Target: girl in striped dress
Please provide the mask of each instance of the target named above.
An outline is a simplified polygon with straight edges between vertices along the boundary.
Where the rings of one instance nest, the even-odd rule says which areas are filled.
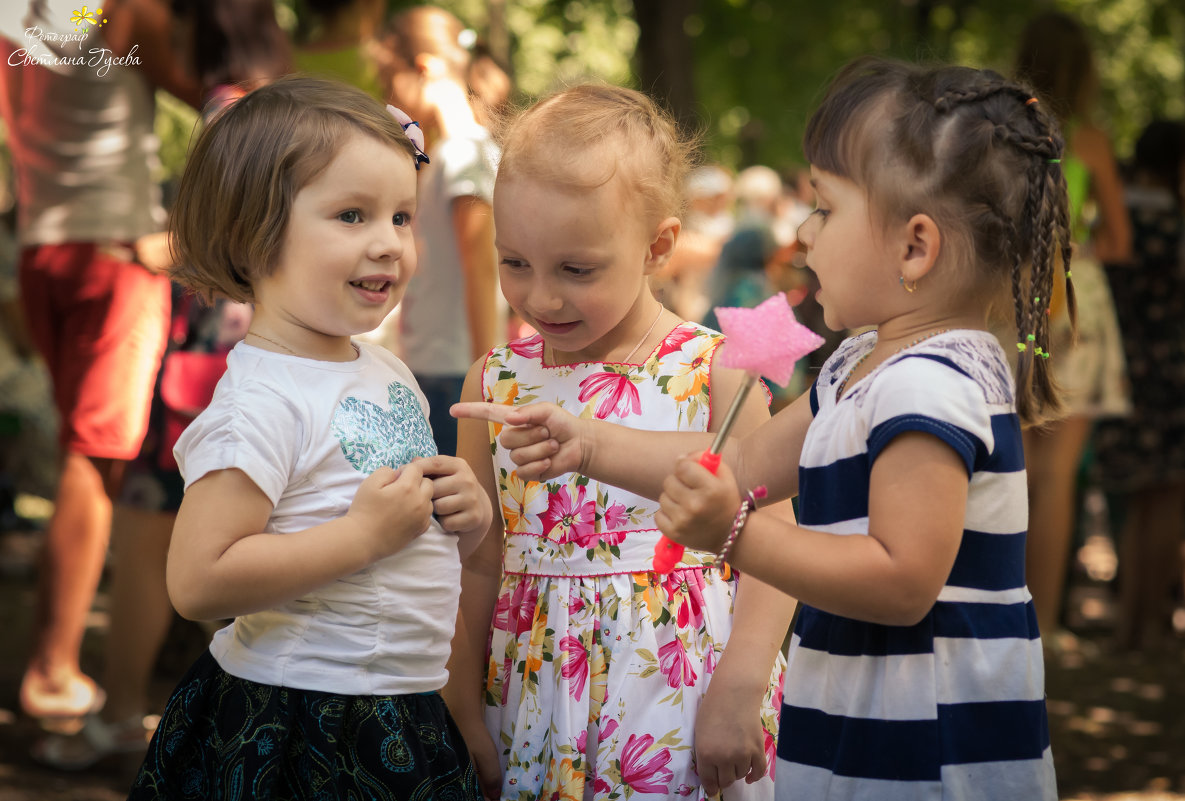
[[[1057,415],[1060,404],[1050,373],[1048,307],[1057,259],[1068,259],[1071,244],[1058,124],[1026,88],[992,72],[864,59],[842,71],[808,125],[804,142],[819,206],[800,231],[830,329],[876,328],[846,340],[827,361],[809,393],[726,451],[717,476],[684,455],[704,445],[702,436],[632,433],[541,404],[509,413],[490,405],[461,411],[506,424],[500,438],[520,476],[548,476],[578,463],[585,474],[662,500],[656,521],[667,536],[692,548],[726,550],[737,569],[795,595],[803,604],[789,647],[778,747],[778,799],[972,800],[1057,798],[1044,697],[1042,650],[1023,565],[1028,503],[1020,428]],[[987,331],[989,306],[1010,291],[1019,338],[1007,346],[1020,356],[1015,378],[999,342]],[[796,525],[752,509],[744,490],[766,484],[771,498],[800,497]]]
[[[770,799],[782,664],[778,653],[789,624],[792,601],[781,593],[713,561],[713,555],[690,549],[672,572],[658,575],[651,567],[658,533],[655,500],[592,480],[575,467],[544,483],[523,479],[484,422],[460,421],[459,454],[467,459],[502,515],[462,572],[462,609],[446,698],[471,750],[486,796],[507,799],[710,799]],[[686,149],[670,119],[638,91],[584,84],[560,93],[525,111],[504,134],[494,200],[501,289],[515,312],[539,333],[494,349],[472,366],[463,398],[515,406],[543,398],[592,419],[614,421],[634,431],[713,431],[744,375],[712,366],[721,336],[666,311],[650,292],[647,277],[664,267],[677,241]],[[750,431],[770,416],[756,395],[742,413],[737,427]]]

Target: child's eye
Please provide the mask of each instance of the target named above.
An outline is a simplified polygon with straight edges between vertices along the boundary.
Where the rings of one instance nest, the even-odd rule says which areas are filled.
[[[339,212],[338,219],[349,224],[353,224],[361,222],[361,213],[357,210],[348,210],[340,213]]]
[[[830,209],[819,208],[815,208],[811,213],[818,216],[823,220],[826,220],[830,213]]]
[[[590,276],[595,271],[591,268],[572,265],[565,265],[564,269],[570,276],[581,278]]]
[[[411,215],[405,212],[401,212],[394,215],[393,222],[396,226],[401,227],[408,226],[411,222]]]
[[[500,261],[501,265],[511,269],[521,269],[526,266],[524,262],[520,260],[511,258],[505,258]]]

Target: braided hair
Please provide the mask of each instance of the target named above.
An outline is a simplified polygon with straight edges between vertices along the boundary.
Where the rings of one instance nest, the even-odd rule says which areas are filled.
[[[870,57],[856,60],[839,73],[809,122],[804,137],[804,155],[814,166],[862,185],[874,210],[885,225],[922,213],[932,217],[944,233],[944,255],[1001,287],[1010,285],[1018,338],[1017,409],[1024,424],[1036,424],[1059,415],[1062,408],[1049,364],[1049,307],[1058,259],[1068,267],[1072,242],[1065,182],[1059,163],[1065,146],[1055,116],[1035,100],[1031,90],[992,71],[958,67],[929,67]],[[1068,271],[1065,284],[1072,323],[1076,328],[1076,302]]]

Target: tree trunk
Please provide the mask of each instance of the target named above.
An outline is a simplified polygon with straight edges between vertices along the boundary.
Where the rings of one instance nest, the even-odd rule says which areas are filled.
[[[694,79],[693,44],[684,27],[686,18],[695,10],[695,0],[633,0],[635,18],[639,27],[637,50],[638,71],[641,88],[665,104],[687,131],[695,130],[698,125]]]

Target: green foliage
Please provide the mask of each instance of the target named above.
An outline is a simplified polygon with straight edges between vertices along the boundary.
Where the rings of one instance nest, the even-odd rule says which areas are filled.
[[[506,26],[510,32],[512,60],[511,68],[518,91],[529,98],[539,96],[560,85],[588,78],[597,78],[623,85],[635,84],[631,63],[638,37],[630,0],[503,0]],[[486,0],[442,0],[436,4],[451,11],[481,34],[488,30],[491,3]],[[396,2],[395,9],[409,4]]]
[[[1009,72],[1019,34],[1028,18],[1042,8],[1054,7],[1078,16],[1092,33],[1102,82],[1096,121],[1113,134],[1119,156],[1126,156],[1142,127],[1155,117],[1185,117],[1185,6],[1178,0],[994,0],[990,5],[973,0],[882,0],[840,0],[809,4],[803,0],[699,0],[681,30],[669,34],[693,38],[698,117],[703,123],[706,157],[736,168],[759,162],[783,169],[801,164],[800,139],[806,121],[831,75],[851,58],[870,53],[909,59],[952,61]],[[510,40],[511,68],[519,93],[528,100],[564,83],[588,77],[637,86],[635,50],[639,35],[630,0],[439,0],[441,4],[485,36],[491,13],[503,13]],[[177,174],[189,141],[193,121],[182,105],[163,101],[158,126],[166,177]],[[277,0],[277,9],[289,30],[299,28],[300,2]],[[412,3],[390,0],[391,12]]]
[[[156,92],[157,111],[154,123],[156,136],[160,142],[160,161],[161,171],[160,180],[167,185],[179,179],[183,170],[192,136],[196,131],[199,116],[195,110],[162,90]]]
[[[682,31],[670,33],[694,39],[694,73],[707,156],[735,168],[758,162],[784,169],[801,163],[800,140],[805,122],[830,77],[850,58],[871,53],[913,60],[955,61],[1009,72],[1019,34],[1030,15],[1052,6],[1078,16],[1093,33],[1101,76],[1098,122],[1113,133],[1118,153],[1125,156],[1142,127],[1156,116],[1185,118],[1185,7],[1177,0],[994,0],[990,5],[973,0],[886,0],[877,3],[855,0],[809,3],[799,0],[698,0]],[[638,85],[629,67],[637,33],[629,0],[455,0],[443,0],[441,4],[484,33],[490,7],[502,5],[511,38],[512,67],[519,90],[528,97],[543,93],[557,83],[585,76]]]
[[[953,0],[932,4],[909,0],[871,4],[857,0],[835,0],[826,4],[807,4],[798,0],[701,0],[699,15],[689,20],[688,33],[695,36],[697,86],[709,136],[709,152],[730,166],[766,163],[779,168],[801,163],[800,140],[805,122],[831,75],[850,58],[869,53],[908,59],[952,61],[1009,72],[1017,41],[1026,21],[1040,6],[1027,0],[995,0],[989,5],[967,0]],[[1185,117],[1185,7],[1176,0],[1061,0],[1052,6],[1078,16],[1093,33],[1102,85],[1097,121],[1114,134],[1117,151],[1124,156],[1142,127],[1155,116]]]

